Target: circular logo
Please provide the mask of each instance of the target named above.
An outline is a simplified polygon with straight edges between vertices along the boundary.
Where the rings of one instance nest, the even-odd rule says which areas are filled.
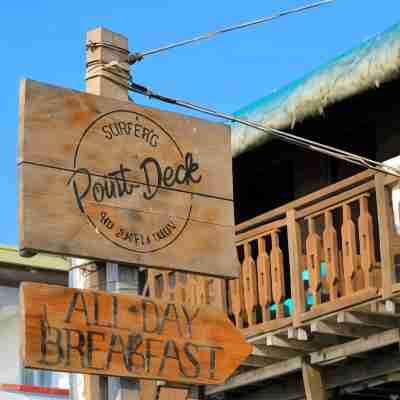
[[[98,233],[118,247],[137,253],[149,253],[158,251],[174,243],[184,231],[190,219],[192,208],[192,185],[201,182],[201,170],[192,153],[184,153],[172,134],[150,117],[139,112],[117,110],[103,114],[91,123],[83,133],[76,147],[73,163],[74,171],[69,180],[75,202],[78,207]]]

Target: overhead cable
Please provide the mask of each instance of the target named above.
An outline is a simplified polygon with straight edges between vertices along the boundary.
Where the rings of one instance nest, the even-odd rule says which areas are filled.
[[[144,86],[132,83],[127,87],[131,91],[159,101],[199,112],[206,114],[232,122],[242,124],[261,131],[268,133],[277,138],[288,143],[296,145],[309,150],[318,152],[327,155],[380,172],[398,177],[400,177],[400,170],[376,161],[330,146],[291,134],[278,129],[267,127],[256,122],[220,112],[213,109],[192,103],[187,101],[164,96],[157,93]]]
[[[323,0],[303,6],[283,11],[277,13],[272,15],[260,18],[235,25],[223,28],[219,30],[200,35],[193,38],[184,40],[174,43],[142,52],[134,52],[129,54],[128,59],[130,65],[142,60],[147,56],[163,52],[171,49],[206,40],[222,34],[268,22],[289,15],[299,13],[322,6],[335,1],[336,0]],[[92,44],[94,47],[96,44]]]

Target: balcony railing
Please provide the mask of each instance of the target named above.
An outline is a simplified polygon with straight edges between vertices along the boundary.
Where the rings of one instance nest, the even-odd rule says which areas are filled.
[[[241,268],[240,278],[228,281],[211,277],[157,270],[148,270],[145,294],[153,297],[196,304],[212,304],[226,311],[234,324],[248,337],[261,333],[272,332],[285,327],[299,327],[316,318],[362,304],[368,305],[382,299],[388,299],[395,293],[400,291],[400,274],[397,270],[400,258],[400,237],[395,233],[393,219],[393,206],[391,202],[391,190],[397,179],[370,171],[366,171],[318,191],[238,225],[236,229],[236,246]]]

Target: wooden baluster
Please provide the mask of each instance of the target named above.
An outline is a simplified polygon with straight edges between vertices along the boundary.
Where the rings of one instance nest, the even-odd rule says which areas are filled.
[[[226,283],[224,279],[217,278],[213,278],[213,283],[212,281],[214,297],[213,298],[213,302],[212,304],[216,307],[225,312],[227,311],[226,290]]]
[[[149,292],[149,297],[155,298],[157,297],[156,292],[156,271],[152,269],[148,269],[147,272],[147,285]]]
[[[342,243],[343,265],[345,281],[345,287],[346,295],[351,295],[354,291],[355,278],[357,266],[356,257],[357,259],[356,244],[356,232],[354,223],[351,217],[351,209],[349,204],[344,204],[342,210],[343,208],[343,224],[341,229],[342,235]]]
[[[270,258],[266,252],[265,238],[259,238],[258,242],[257,275],[258,287],[259,301],[262,313],[262,321],[264,322],[271,319],[269,307],[273,302],[272,293],[271,270]]]
[[[155,288],[155,297],[158,299],[162,299],[164,295],[164,286],[163,277],[159,270],[155,270],[154,276]]]
[[[208,280],[209,278],[202,276],[197,276],[197,299],[198,305],[205,305],[209,303],[208,288]]]
[[[333,222],[333,215],[331,211],[327,211],[325,214],[325,227],[323,235],[323,241],[324,255],[327,271],[328,280],[329,288],[329,295],[331,300],[338,298],[339,292],[339,258],[337,237],[337,233],[334,227]]]
[[[283,302],[284,302],[286,293],[285,292],[284,263],[282,249],[281,251],[280,247],[278,230],[271,232],[271,249],[270,256],[271,266],[272,288],[273,301],[275,302],[277,308],[276,314],[276,318],[283,318],[285,315]]]
[[[313,298],[313,305],[321,304],[321,291],[322,287],[321,274],[321,269],[320,267],[322,258],[322,254],[321,239],[316,231],[314,218],[308,218],[308,235],[306,241],[306,245],[307,267],[309,275],[309,283]]]
[[[293,301],[293,311],[292,318],[294,327],[299,327],[302,323],[302,314],[306,310],[305,301],[305,296],[303,276],[304,262],[301,247],[301,232],[299,224],[296,218],[296,210],[290,208],[287,212],[287,221],[288,243],[289,251],[290,273],[291,294]]]
[[[171,291],[169,279],[169,271],[165,271],[161,273],[162,277],[162,283],[163,281],[162,288],[162,299],[168,302],[172,300],[171,297]]]
[[[244,243],[244,258],[242,268],[243,276],[243,280],[244,300],[246,313],[249,326],[253,325],[255,323],[254,312],[255,307],[258,303],[257,297],[257,284],[256,265],[251,253],[251,247],[250,242]]]
[[[175,275],[176,282],[175,285],[175,297],[177,302],[184,303],[186,299],[185,294],[185,287],[183,283],[184,275],[184,273],[180,272],[176,272]]]
[[[359,199],[360,215],[358,219],[361,263],[361,267],[363,271],[365,288],[372,288],[376,286],[374,281],[373,270],[376,264],[375,248],[375,244],[373,230],[373,224],[372,217],[369,212],[368,201],[368,196],[364,196]]]
[[[185,302],[188,304],[194,305],[197,303],[196,300],[196,285],[194,281],[194,276],[191,274],[187,274],[186,283],[186,298]]]
[[[243,299],[244,299],[243,293],[242,278],[237,279],[231,279],[229,282],[229,291],[231,310],[235,320],[235,325],[238,329],[243,327],[242,312]]]

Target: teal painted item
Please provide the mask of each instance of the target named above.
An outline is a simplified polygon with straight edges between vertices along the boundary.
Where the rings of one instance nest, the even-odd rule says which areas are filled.
[[[311,116],[321,115],[326,107],[358,94],[372,89],[376,90],[383,83],[400,77],[400,24],[396,24],[386,31],[374,37],[307,74],[303,77],[290,83],[282,88],[242,108],[233,115],[238,117],[256,122],[268,127],[283,129],[294,128],[296,124]],[[240,154],[264,143],[271,139],[271,134],[241,124],[236,123],[232,124],[232,152],[235,157]],[[260,87],[262,82],[260,78]]]
[[[293,313],[293,300],[294,299],[290,298],[284,301],[285,313],[285,315],[291,316]],[[326,263],[325,262],[321,262],[320,267],[321,272],[321,276],[324,277],[327,275]],[[307,305],[310,306],[313,304],[313,298],[311,294],[312,293],[307,293],[306,300]],[[304,270],[302,274],[302,278],[304,282],[308,282],[309,278],[309,275],[308,270]],[[270,305],[270,310],[274,312],[276,312],[277,308],[275,304],[271,306]]]

